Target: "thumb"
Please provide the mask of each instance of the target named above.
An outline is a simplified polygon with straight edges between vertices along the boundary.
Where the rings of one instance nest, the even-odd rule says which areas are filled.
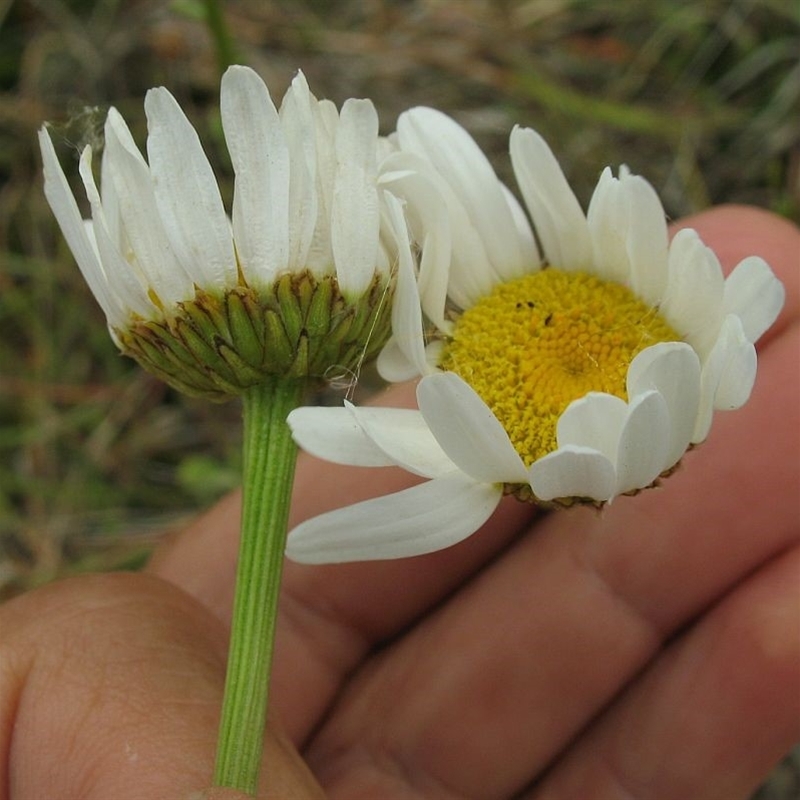
[[[225,671],[226,635],[220,622],[189,596],[164,581],[140,573],[78,577],[46,586],[0,605],[0,786],[8,786],[7,800],[39,800],[43,797],[132,800],[189,800],[193,795],[204,800],[233,800],[247,796],[223,788],[201,792],[211,781]],[[314,800],[323,796],[297,752],[271,728],[265,741],[261,800]]]

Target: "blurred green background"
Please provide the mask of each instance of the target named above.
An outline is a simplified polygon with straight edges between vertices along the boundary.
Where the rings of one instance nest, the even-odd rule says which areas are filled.
[[[374,99],[386,134],[393,129],[399,111],[416,104],[434,105],[455,115],[486,149],[501,176],[513,183],[507,156],[507,136],[515,123],[536,127],[549,140],[584,205],[603,165],[626,163],[653,183],[673,219],[721,202],[749,202],[800,220],[800,4],[791,0],[652,0],[640,3],[611,0],[365,0],[237,0],[217,6],[198,0],[168,2],[105,0],[0,0],[0,599],[68,572],[139,566],[160,534],[188,519],[238,482],[239,411],[235,402],[222,407],[181,397],[120,356],[107,335],[103,318],[59,234],[42,195],[36,129],[47,119],[72,178],[77,177],[77,155],[85,142],[100,144],[104,113],[111,103],[121,110],[141,144],[144,140],[143,94],[151,85],[168,85],[199,130],[228,197],[232,178],[218,117],[218,81],[223,64],[234,60],[257,68],[278,101],[298,67],[304,70],[316,95],[340,102],[353,95]],[[759,798],[798,797],[795,772],[788,761]]]

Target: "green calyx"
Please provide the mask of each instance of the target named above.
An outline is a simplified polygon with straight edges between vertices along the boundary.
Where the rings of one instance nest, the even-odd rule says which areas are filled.
[[[361,297],[351,302],[341,294],[335,276],[314,277],[309,271],[281,276],[269,288],[259,289],[240,285],[217,295],[198,289],[193,300],[179,303],[171,316],[154,320],[134,319],[128,328],[115,330],[122,351],[137,360],[144,368],[184,393],[221,402],[273,377],[326,378],[343,374],[356,374],[363,363],[374,357],[390,336],[392,286],[378,275]]]

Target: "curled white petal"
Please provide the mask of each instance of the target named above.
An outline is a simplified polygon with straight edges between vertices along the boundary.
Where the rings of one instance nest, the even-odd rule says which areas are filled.
[[[148,288],[140,275],[136,275],[120,252],[117,243],[113,241],[106,218],[100,196],[93,177],[91,147],[86,147],[81,157],[79,170],[92,211],[92,236],[103,266],[109,288],[119,303],[129,310],[146,318],[154,312],[154,306],[148,295]]]
[[[407,345],[401,346],[395,337],[391,337],[379,353],[376,364],[379,375],[385,380],[391,382],[401,382],[412,379],[420,374],[417,365],[406,356]]]
[[[455,472],[457,468],[441,449],[418,410],[406,409],[359,407],[346,403],[344,407],[301,407],[292,411],[288,416],[287,421],[295,441],[303,450],[316,457],[335,463],[364,467],[399,466],[413,473],[426,477],[438,477]]]
[[[532,262],[539,262],[531,239],[522,239],[517,232],[518,221],[510,210],[502,185],[488,160],[470,135],[455,120],[432,108],[418,107],[405,112],[398,118],[397,129],[401,148],[425,156],[453,188],[459,202],[484,245],[489,262],[501,280],[509,280],[524,274]]]
[[[620,434],[615,466],[617,475],[616,493],[619,494],[649,486],[666,467],[667,454],[669,450],[671,432],[666,402],[659,392],[653,390],[644,392],[631,399],[628,405],[628,413]]]
[[[615,178],[607,167],[603,172],[590,202],[587,217],[594,253],[593,270],[602,277],[628,286],[647,302],[655,305],[660,301],[665,288],[668,247],[665,215],[659,199],[653,188],[644,178],[630,174],[626,168],[620,168],[620,178]]]
[[[53,213],[87,283],[104,312],[111,325],[122,325],[126,320],[126,313],[110,290],[97,253],[88,235],[77,204],[56,155],[55,150],[47,130],[43,127],[39,132],[39,142],[43,160],[44,178],[44,192]]]
[[[710,431],[714,409],[731,410],[739,407],[745,403],[749,397],[755,380],[757,368],[757,354],[754,346],[745,335],[740,318],[734,314],[729,314],[723,322],[718,339],[702,366],[700,407],[692,436],[692,443],[698,443],[704,441]]]
[[[190,299],[194,294],[194,280],[177,258],[168,238],[156,200],[151,172],[135,143],[126,123],[113,107],[108,114],[105,127],[105,156],[104,185],[112,184],[116,207],[119,247],[129,249],[128,259],[134,269],[140,270],[149,288],[164,306]]]
[[[426,168],[425,162],[415,154],[396,152],[388,156],[382,165],[381,184],[389,187],[392,194],[397,195],[406,201],[405,214],[415,240],[422,245],[418,281],[421,308],[430,319],[441,331],[449,331],[452,325],[445,318],[452,245],[450,219],[438,176]]]
[[[314,564],[409,557],[439,550],[463,540],[480,528],[497,506],[502,496],[501,487],[474,482],[463,474],[457,474],[432,480],[403,491],[353,505],[315,517],[297,526],[288,536],[286,554],[291,559],[303,563]]]
[[[444,476],[457,470],[456,466],[442,449],[419,411],[406,409],[359,407],[347,403],[348,409],[369,439],[385,453],[393,463],[415,474],[431,478]]]
[[[571,445],[593,449],[603,454],[613,465],[616,461],[619,437],[628,412],[627,404],[620,398],[609,394],[597,392],[589,392],[585,396],[574,401],[567,407],[558,420],[556,433],[559,449]]]
[[[785,290],[783,285],[776,277],[766,262],[760,257],[752,256],[742,260],[729,275],[724,284],[723,310],[727,314],[735,314],[740,318],[744,335],[750,342],[756,342],[761,336],[775,321],[785,301]]]
[[[620,180],[614,177],[608,166],[602,172],[600,178],[591,198],[587,212],[587,218],[593,250],[592,271],[609,280],[628,285],[629,273],[626,234],[628,224],[629,206],[620,185]]]
[[[665,212],[657,193],[648,181],[637,175],[629,175],[621,179],[621,186],[628,206],[626,238],[626,248],[629,264],[629,277],[626,283],[640,298],[653,305],[660,301],[666,284],[668,249],[668,235]]]
[[[349,409],[342,407],[309,407],[296,408],[288,414],[287,421],[294,440],[303,450],[316,457],[335,463],[366,467],[392,466],[395,462],[366,434]]]
[[[627,378],[627,391],[630,398],[653,388],[664,398],[669,420],[669,445],[662,470],[671,467],[680,460],[690,443],[699,410],[701,365],[698,356],[689,345],[679,342],[666,342],[654,345],[640,352],[633,360],[629,368]]]
[[[704,244],[695,230],[686,228],[680,231],[674,236],[669,249],[666,286],[660,309],[665,318],[704,359],[716,340],[723,316],[722,311],[724,280],[721,266],[715,254]]]
[[[586,218],[555,157],[544,139],[535,130],[515,127],[510,136],[510,156],[518,184],[529,211],[548,263],[561,269],[577,271],[589,269],[591,258],[591,242]]]
[[[419,366],[409,361],[394,338],[390,338],[378,357],[377,362],[378,373],[386,380],[392,382],[402,382],[420,376]],[[439,339],[426,345],[424,350],[426,366],[423,375],[435,373],[441,357],[441,353],[444,348],[444,342]]]
[[[588,498],[600,502],[607,501],[613,498],[616,487],[616,474],[612,463],[607,456],[597,450],[577,445],[566,445],[533,463],[529,469],[530,485],[536,497],[542,501],[574,497]]]
[[[394,347],[399,350],[403,360],[412,370],[406,377],[425,374],[427,370],[423,332],[422,310],[413,265],[408,233],[400,201],[390,193],[384,192],[384,210],[387,220],[387,224],[395,243],[398,256],[396,287],[392,308],[392,327]],[[391,358],[391,350],[383,359],[385,368],[396,375],[402,372],[403,367],[394,366],[386,361]],[[395,365],[402,363],[395,360]]]
[[[528,260],[522,264],[522,272],[531,272],[541,267],[542,259],[531,225],[522,206],[511,191],[504,183],[501,186],[522,251]]]
[[[527,482],[527,472],[522,461],[497,418],[471,387],[456,374],[447,372],[430,375],[421,380],[417,389],[417,398],[420,411],[443,450],[463,471],[478,481],[521,483]]]

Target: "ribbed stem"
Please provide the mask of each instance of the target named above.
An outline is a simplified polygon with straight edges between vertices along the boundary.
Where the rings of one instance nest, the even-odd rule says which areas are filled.
[[[214,784],[255,794],[261,762],[280,583],[297,449],[286,423],[287,414],[300,403],[305,385],[301,380],[284,378],[250,388],[243,396],[244,439],[243,444],[243,488],[241,537],[226,680],[214,778]]]

